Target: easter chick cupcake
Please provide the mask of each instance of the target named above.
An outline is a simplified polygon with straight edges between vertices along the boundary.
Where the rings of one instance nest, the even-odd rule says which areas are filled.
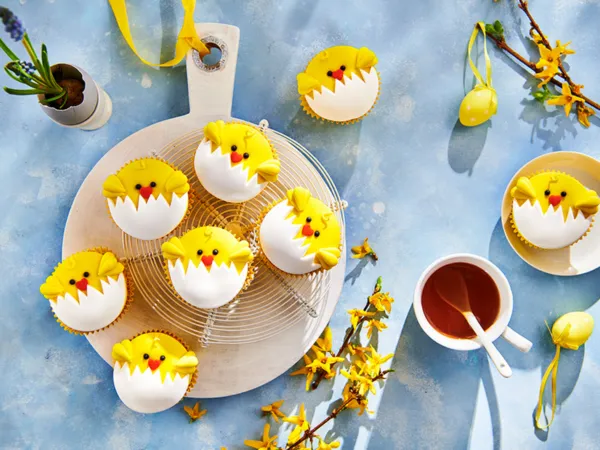
[[[173,287],[182,299],[194,306],[201,308],[216,308],[229,302],[252,281],[252,272],[250,268],[253,256],[247,241],[238,239],[228,231],[219,227],[206,226],[193,229],[180,237],[174,237],[162,245],[163,255],[166,261],[166,269],[167,275]]]
[[[287,191],[286,198],[279,201],[265,211],[259,226],[259,238],[262,251],[270,263],[277,269],[285,273],[295,275],[302,275],[321,270],[328,270],[337,265],[341,254],[342,235],[340,225],[332,210],[321,201],[313,197],[307,189],[299,187]]]
[[[177,227],[184,218],[188,209],[188,192],[190,188],[186,175],[169,164],[157,158],[152,157],[130,161],[115,174],[109,176],[103,184],[103,194],[106,198],[110,214],[117,226],[127,234],[135,238],[143,240],[151,240],[161,238]]]
[[[139,335],[131,339],[124,340],[114,345],[112,351],[112,357],[115,361],[113,375],[114,386],[121,401],[129,408],[140,413],[157,413],[170,408],[178,403],[194,385],[196,378],[196,371],[198,360],[194,352],[189,350],[180,339],[165,332],[151,331]]]
[[[336,123],[350,123],[360,120],[369,113],[377,101],[379,94],[380,81],[378,73],[375,67],[377,60],[375,53],[365,47],[359,49],[349,46],[335,46],[322,51],[311,60],[305,71],[297,75],[298,90],[303,108],[309,115]]]
[[[238,203],[247,201],[255,197],[266,187],[268,183],[277,181],[280,170],[280,163],[267,137],[259,130],[249,125],[234,122],[226,123],[220,120],[206,124],[204,131],[205,137],[197,148],[194,159],[194,165],[196,173],[203,187],[214,196],[227,202]]]
[[[600,204],[600,199],[595,191],[589,189],[572,176],[556,171],[548,171],[539,173],[530,177],[520,177],[515,185],[511,190],[511,195],[513,199],[512,210],[512,219],[513,229],[523,241],[534,247],[542,249],[558,249],[568,247],[580,240],[586,235],[592,226],[594,218]]]
[[[132,283],[128,281],[124,271],[125,267],[117,259],[113,253],[105,249],[94,249],[76,253],[70,256],[57,265],[52,273],[40,287],[40,293],[50,301],[50,305],[59,323],[69,331],[79,334],[87,334],[107,327],[116,321],[122,314],[132,297]]]

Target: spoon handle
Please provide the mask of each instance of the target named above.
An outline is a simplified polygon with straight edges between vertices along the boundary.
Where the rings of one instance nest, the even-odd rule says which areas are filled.
[[[464,317],[477,335],[481,343],[486,350],[490,358],[501,375],[506,378],[511,377],[512,371],[509,365],[488,337],[478,321],[472,312],[465,312]]]

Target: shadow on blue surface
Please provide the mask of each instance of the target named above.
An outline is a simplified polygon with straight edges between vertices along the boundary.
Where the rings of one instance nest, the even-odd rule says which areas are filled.
[[[487,138],[488,130],[491,126],[490,121],[475,127],[464,127],[458,119],[451,134],[448,146],[448,162],[453,171],[460,174],[467,172],[468,176],[471,176],[475,165],[482,153]]]
[[[500,420],[497,400],[487,357],[483,351],[465,352],[453,351],[441,346],[428,337],[422,330],[411,307],[403,328],[396,350],[392,366],[395,371],[386,383],[385,392],[377,413],[384,425],[368,444],[370,449],[394,449],[402,438],[410,435],[414,440],[411,444],[416,448],[464,449],[469,447],[472,426],[480,382],[483,383],[492,419],[494,448],[500,448]],[[402,410],[397,400],[402,398]]]

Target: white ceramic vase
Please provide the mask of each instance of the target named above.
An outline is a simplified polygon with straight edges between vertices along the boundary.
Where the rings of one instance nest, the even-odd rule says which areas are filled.
[[[85,86],[83,93],[84,98],[82,103],[62,110],[49,106],[40,103],[42,110],[56,123],[65,127],[74,128],[79,128],[85,130],[94,130],[99,128],[106,124],[112,113],[112,101],[108,95],[92,78],[85,70],[73,65],[60,63],[52,66],[53,72],[56,68],[60,68],[64,76],[68,78],[82,80]],[[40,94],[37,98],[41,98]]]

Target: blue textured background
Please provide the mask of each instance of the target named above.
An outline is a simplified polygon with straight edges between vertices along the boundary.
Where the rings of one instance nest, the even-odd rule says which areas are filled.
[[[471,78],[463,82],[466,46],[474,21],[503,19],[510,44],[523,53],[536,54],[523,36],[528,31],[522,15],[509,0],[329,1],[198,1],[195,20],[231,23],[241,28],[241,42],[232,115],[254,122],[267,117],[272,127],[300,141],[320,159],[351,206],[347,212],[349,245],[356,245],[367,235],[381,258],[377,265],[351,260],[342,298],[331,322],[337,344],[347,323],[346,309],[362,306],[378,274],[397,300],[387,330],[379,336],[380,353],[394,352],[393,373],[380,395],[370,401],[375,414],[358,418],[348,412],[335,421],[334,435],[343,437],[343,449],[465,449],[598,448],[600,389],[600,331],[578,352],[564,351],[559,370],[559,414],[549,434],[534,432],[532,420],[540,379],[554,352],[544,324],[571,310],[587,310],[599,319],[600,271],[573,278],[557,278],[532,270],[509,248],[499,221],[501,195],[514,172],[530,159],[550,151],[569,149],[600,157],[598,118],[587,131],[552,107],[547,111],[526,94],[530,79],[524,70],[495,50],[491,52],[500,110],[489,125],[467,130],[456,125],[458,106]],[[307,395],[303,390],[304,380],[284,375],[260,389],[232,398],[202,401],[209,414],[191,426],[180,407],[149,417],[131,412],[120,403],[112,385],[111,369],[83,338],[67,334],[57,326],[37,288],[59,260],[63,227],[78,186],[95,163],[116,143],[144,126],[187,112],[186,68],[155,70],[141,64],[125,45],[106,1],[46,0],[11,0],[5,4],[24,20],[34,42],[47,42],[52,61],[72,62],[86,69],[111,94],[115,113],[106,127],[94,132],[64,129],[47,120],[33,98],[16,98],[0,93],[1,146],[0,289],[0,448],[41,448],[132,449],[180,446],[203,449],[242,448],[243,438],[258,438],[263,426],[257,407],[283,397],[285,413],[306,401],[309,418],[319,422],[340,394],[342,379]],[[534,342],[534,349],[524,356],[502,341],[497,345],[515,370],[511,380],[501,379],[482,352],[459,353],[438,346],[420,330],[411,307],[413,287],[421,271],[435,258],[459,250],[488,256],[504,271],[515,289],[515,310],[511,325]],[[368,46],[378,54],[383,89],[377,108],[363,122],[349,127],[318,124],[299,110],[294,77],[316,51],[335,44]],[[550,0],[532,2],[533,13],[551,39],[573,40],[577,54],[569,57],[572,75],[591,98],[600,99],[600,61],[595,30],[600,17],[598,0]],[[144,55],[169,57],[182,15],[177,1],[128,1],[138,48]]]

